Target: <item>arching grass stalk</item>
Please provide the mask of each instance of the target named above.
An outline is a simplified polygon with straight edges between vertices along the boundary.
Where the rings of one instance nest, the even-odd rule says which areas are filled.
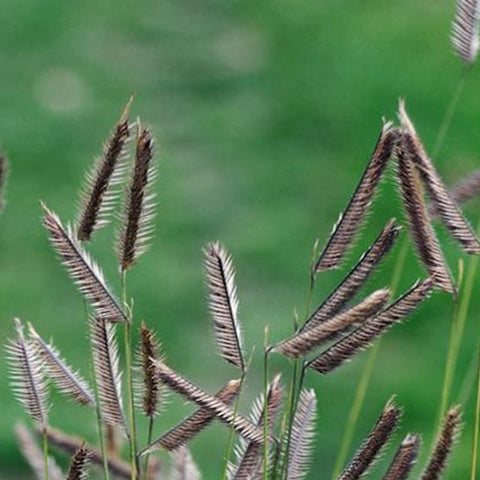
[[[127,312],[128,321],[125,324],[124,334],[125,348],[126,370],[128,394],[129,422],[129,441],[130,449],[131,471],[131,480],[138,480],[139,469],[138,467],[137,446],[136,424],[135,415],[134,396],[132,370],[132,334],[131,330],[132,322],[132,312],[127,300],[126,271],[122,269],[121,278],[121,284],[123,305]]]
[[[333,471],[332,479],[336,479],[340,473],[342,467],[346,460],[355,431],[359,416],[361,412],[370,381],[380,344],[379,340],[375,347],[371,349],[361,375],[357,388],[352,406],[348,417],[339,452]],[[466,83],[471,69],[471,65],[466,65],[461,74],[446,110],[432,150],[432,156],[436,157],[440,152]],[[391,284],[392,295],[398,288],[404,268],[408,249],[408,242],[405,238],[398,255]]]
[[[150,445],[152,441],[153,437],[153,429],[155,420],[155,416],[150,416],[149,419],[148,424],[148,428],[147,441],[146,445]],[[149,463],[150,453],[146,453],[143,466],[143,473],[142,477],[144,480],[148,480],[148,473]]]
[[[49,480],[49,467],[48,462],[49,464],[48,453],[48,442],[47,427],[43,425],[42,432],[42,440],[44,459],[44,470],[45,480]]]
[[[233,443],[235,431],[233,425],[229,430],[229,435],[227,445],[224,456],[224,465],[222,477],[222,480],[226,480],[227,478],[229,462],[231,454],[233,447]],[[236,396],[234,404],[234,420],[237,416],[240,402],[240,398],[245,378],[246,372],[247,371],[243,371],[240,379],[240,383],[238,393]]]
[[[477,374],[477,388],[475,410],[475,422],[473,436],[472,458],[471,461],[471,473],[470,480],[476,480],[476,474],[477,458],[480,422],[480,343],[478,346]]]

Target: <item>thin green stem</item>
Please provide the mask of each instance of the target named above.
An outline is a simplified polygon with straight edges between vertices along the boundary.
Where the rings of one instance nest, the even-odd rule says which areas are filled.
[[[48,447],[48,443],[47,428],[45,425],[42,430],[42,442],[43,446],[44,462],[44,470],[45,480],[49,480],[49,468]]]
[[[139,473],[137,451],[137,440],[135,414],[132,369],[132,349],[131,345],[132,341],[132,319],[131,310],[127,301],[126,272],[122,270],[121,278],[122,294],[123,304],[128,313],[128,320],[125,324],[124,334],[125,346],[126,370],[127,384],[128,388],[129,428],[130,459],[131,461],[131,480],[137,480]]]
[[[224,459],[224,465],[222,477],[222,480],[226,480],[227,478],[229,462],[233,446],[234,433],[235,433],[233,426],[229,430],[229,436],[225,452]],[[239,390],[234,403],[234,420],[237,416],[240,402],[240,398],[243,385],[245,377],[245,372],[242,372],[240,380]]]
[[[475,411],[475,423],[473,437],[472,459],[471,462],[471,473],[470,480],[476,480],[476,470],[478,449],[478,445],[480,424],[480,343],[478,349],[478,363],[477,368],[478,372],[477,377],[477,389]]]
[[[148,425],[147,444],[148,446],[152,442],[153,432],[153,428],[155,420],[155,416],[150,416],[149,418]],[[148,473],[149,461],[150,453],[147,453],[145,456],[143,470],[143,479],[146,480],[148,479]]]
[[[269,350],[267,346],[268,344],[268,330],[266,327],[265,331],[264,358],[263,374],[264,380],[264,397],[263,420],[263,480],[268,480],[268,406],[267,402],[268,390],[268,366]]]

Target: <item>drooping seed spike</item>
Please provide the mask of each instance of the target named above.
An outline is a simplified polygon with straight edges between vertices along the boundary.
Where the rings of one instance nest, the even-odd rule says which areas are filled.
[[[457,0],[456,5],[456,11],[454,19],[452,23],[451,40],[452,46],[459,57],[467,64],[471,64],[475,61],[479,47],[479,31],[480,9],[480,1],[476,0]]]
[[[86,447],[84,442],[76,451],[72,458],[67,475],[66,480],[86,480],[88,477],[88,472],[90,461],[91,453]]]
[[[421,441],[419,435],[412,435],[408,434],[402,442],[396,453],[394,458],[391,463],[387,472],[383,478],[383,480],[407,480],[416,462]]]

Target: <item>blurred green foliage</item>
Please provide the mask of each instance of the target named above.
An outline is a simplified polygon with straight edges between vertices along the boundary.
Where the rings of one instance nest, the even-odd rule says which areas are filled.
[[[234,255],[246,345],[256,349],[243,410],[261,388],[260,354],[265,324],[274,341],[291,332],[294,308],[304,312],[311,248],[317,236],[322,244],[361,174],[380,128],[382,117],[393,118],[399,96],[406,98],[409,111],[427,146],[431,146],[463,67],[450,49],[448,37],[454,2],[418,0],[388,2],[329,0],[206,1],[68,2],[3,1],[0,22],[0,144],[12,160],[7,209],[1,218],[0,267],[1,339],[11,336],[13,316],[32,322],[44,337],[52,336],[70,362],[88,373],[89,357],[82,300],[53,255],[40,222],[39,198],[45,201],[65,219],[74,217],[78,186],[132,91],[136,95],[133,110],[156,134],[160,173],[156,237],[151,249],[129,276],[129,294],[135,298],[136,317],[157,328],[170,364],[212,392],[236,373],[216,355],[204,298],[201,247],[209,240],[220,239]],[[423,457],[428,453],[439,407],[452,305],[450,297],[437,293],[407,324],[393,329],[383,342],[354,441],[357,446],[389,397],[394,393],[406,412],[396,442],[408,431],[423,433]],[[319,402],[318,430],[311,478],[329,478],[365,355],[325,378],[311,374],[306,382],[315,388]],[[436,165],[449,184],[479,164],[479,70],[474,68]],[[2,351],[0,374],[0,476],[10,478],[27,472],[12,433],[13,423],[24,415],[9,391]],[[191,448],[206,478],[218,478],[228,432],[219,424],[197,438]],[[454,398],[469,390],[477,342],[479,307],[477,282],[454,387]],[[350,260],[351,264],[391,216],[401,216],[392,174]],[[96,441],[93,415],[53,397],[52,424]],[[448,478],[466,478],[469,468],[473,415],[473,394],[466,403],[465,430]],[[94,241],[91,249],[115,287],[119,284],[112,248],[113,228],[106,228]],[[156,425],[161,431],[192,408],[175,400]],[[343,275],[341,271],[320,276],[314,300],[318,303]],[[406,288],[424,274],[411,251],[401,287]],[[368,288],[389,284],[394,258],[390,258]],[[460,250],[440,232],[448,258],[456,274]],[[287,360],[274,357],[273,368],[283,370],[286,382],[290,371]],[[476,222],[478,201],[467,207],[467,215]]]

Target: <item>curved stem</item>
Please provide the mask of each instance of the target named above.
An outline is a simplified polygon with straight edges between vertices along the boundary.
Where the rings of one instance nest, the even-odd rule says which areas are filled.
[[[155,418],[154,416],[150,416],[149,419],[148,426],[147,445],[150,445],[152,441],[153,431],[153,429]],[[150,453],[146,453],[144,462],[143,471],[143,476],[144,480],[148,480],[148,473],[149,461]]]
[[[47,428],[45,425],[42,430],[42,442],[43,446],[44,462],[44,470],[45,480],[49,480],[49,468],[48,447],[48,441]]]

